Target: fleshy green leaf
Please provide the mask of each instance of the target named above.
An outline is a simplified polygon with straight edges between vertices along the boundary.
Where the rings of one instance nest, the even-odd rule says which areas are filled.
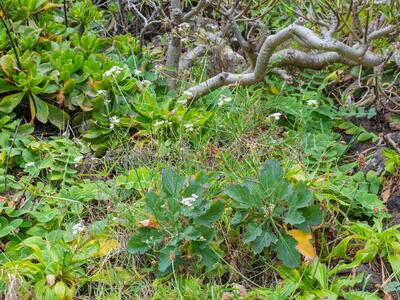
[[[18,93],[10,95],[3,97],[0,101],[0,112],[7,113],[7,114],[12,112],[17,105],[21,102],[25,94],[25,92],[21,92],[19,93]]]
[[[67,124],[70,120],[70,118],[68,114],[64,111],[57,107],[53,105],[48,104],[49,116],[49,120],[52,124],[60,129],[64,129]]]

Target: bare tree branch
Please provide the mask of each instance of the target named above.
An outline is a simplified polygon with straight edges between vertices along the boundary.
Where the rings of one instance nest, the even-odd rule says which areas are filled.
[[[351,47],[340,41],[329,38],[322,38],[311,30],[298,24],[293,24],[272,35],[267,37],[260,50],[255,67],[253,72],[241,74],[237,74],[225,72],[219,74],[193,87],[189,88],[186,92],[191,95],[193,100],[218,88],[225,86],[235,86],[237,85],[246,86],[254,84],[263,80],[267,70],[267,66],[272,56],[276,66],[283,66],[289,64],[301,67],[305,67],[320,68],[329,63],[338,62],[345,64],[353,65],[376,66],[383,62],[383,58],[373,54],[372,52],[368,51],[368,45],[355,45]],[[307,53],[292,49],[279,51],[274,57],[273,53],[278,46],[293,38],[293,36],[303,41],[309,48],[322,51],[318,53]],[[373,39],[381,36],[381,33],[371,33],[370,36]],[[385,32],[389,31],[388,28]]]

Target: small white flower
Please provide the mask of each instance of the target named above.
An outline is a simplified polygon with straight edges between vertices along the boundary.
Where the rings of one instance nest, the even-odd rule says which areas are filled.
[[[109,129],[114,129],[115,125],[114,124],[110,124]]]
[[[30,167],[34,166],[34,162],[29,162],[25,164],[25,167]]]
[[[106,77],[115,76],[120,74],[123,70],[124,69],[118,66],[114,66],[112,67],[108,70],[109,71],[104,72],[103,76]]]
[[[231,98],[224,95],[223,95],[219,98],[218,102],[218,106],[220,107],[224,105],[224,104],[232,101],[232,99]]]
[[[200,236],[199,239],[199,241],[205,241],[207,240],[203,237],[205,236]]]
[[[179,26],[179,31],[186,31],[190,29],[190,24],[185,22],[183,24],[182,22]]]
[[[97,92],[97,96],[103,95],[101,96],[103,96],[107,94],[107,91],[105,90],[98,90]]]
[[[134,73],[135,76],[141,76],[142,74],[143,73],[139,70],[135,70]]]
[[[83,157],[82,154],[81,156],[77,156],[74,160],[74,162],[78,163],[78,162],[82,161]]]
[[[194,197],[185,197],[187,198],[183,198],[181,201],[182,204],[189,207],[193,206],[193,205],[196,200],[196,198]]]
[[[113,116],[109,118],[109,122],[112,124],[118,124],[120,121],[118,117],[117,116]]]
[[[193,194],[190,196],[196,199],[200,196],[197,196],[199,195]]]
[[[182,98],[183,97],[187,99],[190,99],[194,97],[192,96],[194,96],[192,92],[188,91],[184,91],[182,94]]]
[[[164,120],[160,121],[155,122],[153,126],[155,127],[163,125],[165,122]]]
[[[192,132],[194,128],[192,127],[195,126],[191,123],[185,123],[184,126],[186,129],[186,131],[191,132]]]
[[[276,120],[276,121],[279,120],[282,114],[278,112],[276,113],[274,113],[269,116],[269,118],[272,118]]]
[[[312,106],[318,106],[318,101],[316,100],[308,100],[307,103],[307,105]]]
[[[85,230],[85,226],[83,225],[83,221],[80,221],[80,222],[76,224],[72,227],[72,231],[73,235],[79,234],[80,233],[84,231]]]
[[[140,89],[138,90],[142,90],[150,86],[151,84],[151,82],[147,80],[144,80],[140,82],[137,85],[137,87]]]

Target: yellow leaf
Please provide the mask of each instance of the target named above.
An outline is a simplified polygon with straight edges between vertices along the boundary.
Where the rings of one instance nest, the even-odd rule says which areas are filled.
[[[106,255],[110,252],[119,248],[119,244],[117,240],[109,239],[101,239],[100,241],[99,239],[100,247],[99,251],[97,254],[98,256],[102,256]]]
[[[297,250],[309,261],[313,260],[315,258],[316,254],[314,247],[311,242],[312,238],[312,237],[311,233],[306,233],[298,229],[288,230],[288,234],[294,238],[298,243],[296,247]]]
[[[60,4],[50,2],[46,4],[46,6],[45,4],[41,10],[42,11],[46,11],[53,8],[59,8],[63,6],[64,5]]]
[[[277,95],[279,93],[279,89],[277,87],[273,86],[272,85],[270,91],[273,95]]]
[[[4,20],[5,20],[5,16],[3,11],[4,10],[0,9],[0,18]]]

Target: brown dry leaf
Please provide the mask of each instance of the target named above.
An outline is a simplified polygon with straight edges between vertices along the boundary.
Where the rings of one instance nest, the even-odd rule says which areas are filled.
[[[58,105],[62,106],[64,102],[65,97],[64,94],[64,90],[60,90],[56,97],[56,101]]]
[[[142,227],[151,228],[159,228],[160,226],[157,222],[154,216],[150,216],[149,219],[144,219],[146,220],[139,221],[139,223]]]
[[[393,178],[391,178],[385,177],[382,187],[381,197],[384,203],[386,203],[392,194],[393,189],[394,185],[394,181]]]
[[[306,260],[310,261],[314,259],[316,256],[316,252],[314,247],[311,242],[312,238],[312,237],[311,233],[306,233],[298,229],[288,230],[288,234],[294,238],[298,243],[296,247],[297,250],[304,256]]]

